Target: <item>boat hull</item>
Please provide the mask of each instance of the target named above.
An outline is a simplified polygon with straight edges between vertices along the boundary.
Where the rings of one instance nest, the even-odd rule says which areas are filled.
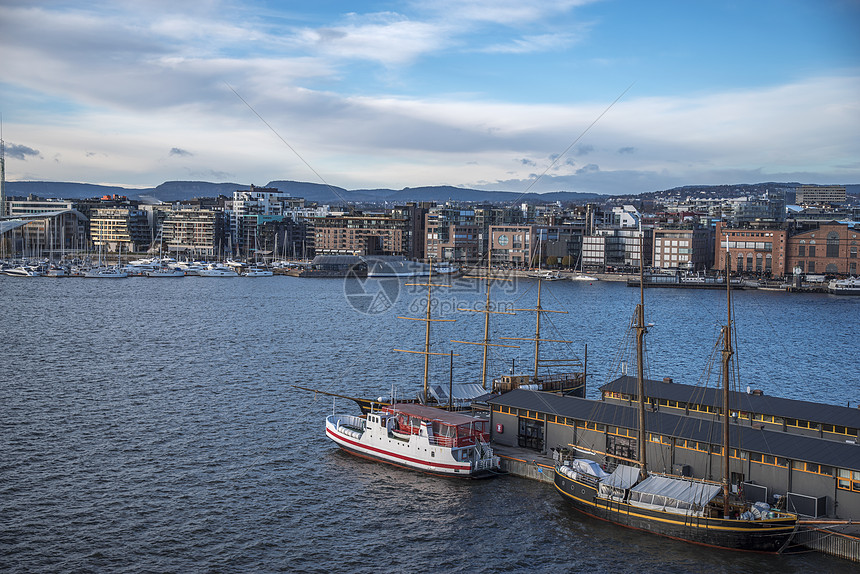
[[[795,529],[796,518],[782,518],[762,520],[739,520],[681,515],[658,510],[635,507],[626,503],[597,497],[597,487],[580,480],[576,480],[556,470],[554,480],[556,489],[578,512],[627,527],[675,539],[702,545],[737,550],[773,553],[780,552],[788,543]]]
[[[338,430],[337,423],[327,420],[326,427],[326,435],[344,451],[356,456],[406,469],[415,470],[429,475],[456,478],[471,479],[488,478],[498,473],[496,468],[473,469],[471,464],[444,459],[440,451],[439,461],[434,458],[425,458],[432,449],[420,449],[409,443],[418,439],[415,437],[407,441],[395,439],[376,441],[368,440],[366,434],[360,437],[348,436]]]

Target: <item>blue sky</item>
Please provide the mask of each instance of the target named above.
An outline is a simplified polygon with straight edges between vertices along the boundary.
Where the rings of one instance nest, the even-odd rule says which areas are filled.
[[[443,0],[356,2],[253,2],[140,0],[27,2],[8,0],[0,7],[0,108],[7,151],[7,180],[73,181],[147,187],[174,179],[263,184],[276,179],[325,182],[350,189],[453,185],[480,189],[636,193],[683,185],[797,181],[805,183],[860,183],[860,4],[857,0],[701,1],[564,0],[537,2],[502,0]]]

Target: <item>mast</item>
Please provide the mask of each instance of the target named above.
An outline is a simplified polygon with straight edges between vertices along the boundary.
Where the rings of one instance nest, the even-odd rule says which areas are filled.
[[[722,484],[724,504],[724,515],[728,517],[730,510],[729,499],[730,489],[729,482],[730,474],[729,427],[730,416],[729,403],[729,391],[730,365],[733,354],[732,343],[732,317],[730,271],[730,259],[728,249],[728,236],[726,236],[726,243],[727,247],[726,258],[727,311],[727,322],[722,331],[723,341],[722,360],[723,436]]]
[[[541,304],[541,286],[542,282],[540,278],[538,278],[538,284],[536,308],[536,327],[534,345],[535,343],[534,356],[534,372],[533,376],[536,380],[538,375],[539,359],[540,330],[541,318],[541,313],[542,309]]]
[[[496,344],[490,343],[490,314],[498,314],[515,315],[515,313],[491,310],[490,296],[491,290],[491,251],[488,252],[488,263],[486,273],[486,298],[484,310],[464,309],[457,309],[461,311],[484,313],[484,334],[483,341],[479,343],[455,340],[450,341],[455,343],[479,345],[483,346],[482,361],[482,370],[481,381],[483,389],[487,389],[487,370],[489,347],[496,347],[519,348],[515,345]]]
[[[554,313],[567,314],[567,311],[548,310],[543,308],[541,304],[541,289],[542,281],[539,276],[538,281],[537,300],[536,307],[532,309],[514,309],[514,311],[532,312],[536,312],[536,328],[534,338],[525,338],[503,337],[500,339],[507,340],[533,341],[535,343],[534,354],[534,381],[537,382],[538,374],[540,363],[540,342],[564,343],[569,344],[573,342],[568,340],[542,339],[540,335],[541,321],[541,315],[544,313]],[[553,361],[556,363],[570,363],[570,361]]]
[[[424,355],[423,400],[426,405],[428,399],[429,371],[430,355],[448,355],[448,353],[432,353],[430,350],[430,326],[431,322],[454,322],[456,319],[435,319],[431,318],[432,299],[432,286],[442,287],[445,285],[436,285],[432,284],[432,261],[431,263],[427,283],[407,283],[406,286],[423,286],[427,287],[427,299],[426,304],[427,308],[425,318],[397,317],[401,319],[420,321],[425,321],[425,340],[424,351],[415,351],[399,349],[395,349],[395,351],[420,354]]]
[[[635,327],[636,331],[637,357],[637,374],[638,418],[639,427],[638,440],[638,459],[643,477],[647,476],[645,412],[644,358],[644,337],[647,331],[644,320],[644,235],[641,228],[641,219],[640,221],[640,263],[639,268],[640,290],[640,302],[636,309]]]
[[[6,209],[6,192],[5,169],[5,142],[2,136],[2,117],[0,117],[0,218],[4,217],[7,214]]]

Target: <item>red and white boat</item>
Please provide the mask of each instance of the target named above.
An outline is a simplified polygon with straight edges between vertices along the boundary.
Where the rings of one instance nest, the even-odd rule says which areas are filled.
[[[500,462],[489,444],[489,420],[413,403],[395,403],[372,411],[365,416],[341,415],[334,414],[326,418],[326,435],[342,449],[357,456],[439,476],[474,478],[491,476],[499,471]]]

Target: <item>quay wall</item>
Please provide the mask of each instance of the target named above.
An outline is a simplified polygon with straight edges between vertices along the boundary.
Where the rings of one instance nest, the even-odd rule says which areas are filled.
[[[507,455],[500,455],[500,465],[502,470],[516,476],[551,484],[554,483],[554,468],[544,463],[517,458]]]
[[[806,528],[797,532],[793,539],[792,544],[802,546],[822,553],[860,563],[860,536],[821,528]]]

